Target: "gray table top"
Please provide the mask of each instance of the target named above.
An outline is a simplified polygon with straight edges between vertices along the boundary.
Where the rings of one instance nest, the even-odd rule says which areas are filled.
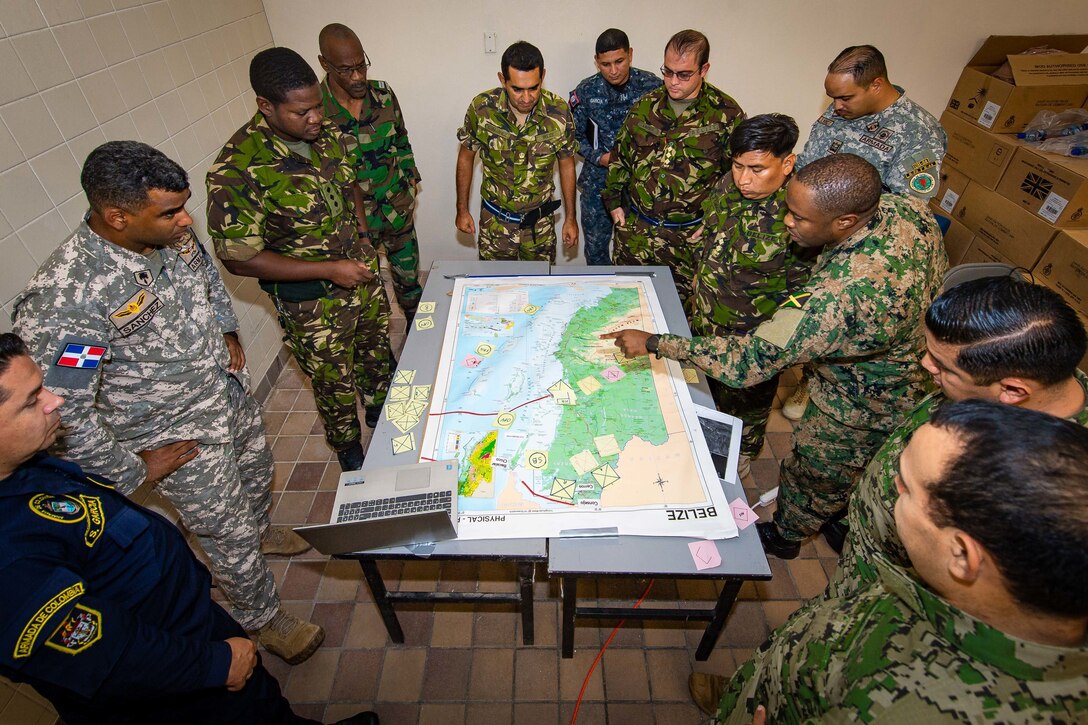
[[[722,561],[721,567],[697,571],[687,545],[694,539],[675,537],[550,538],[447,541],[416,549],[397,547],[367,553],[379,555],[432,555],[438,557],[548,558],[550,571],[557,574],[647,574],[677,576],[733,576],[768,579],[771,573],[754,528],[749,526],[738,538],[716,542]],[[397,369],[415,370],[414,384],[432,384],[436,377],[446,321],[449,316],[454,279],[464,276],[619,274],[650,275],[670,331],[689,335],[686,319],[667,267],[600,267],[572,266],[550,267],[546,262],[504,262],[438,261],[432,266],[421,301],[435,303],[435,313],[418,313],[416,319],[431,315],[435,326],[428,330],[410,329]],[[392,454],[392,438],[402,434],[383,415],[372,437],[363,469],[417,462],[419,451],[397,455]],[[714,408],[705,379],[700,371],[698,385],[688,386],[694,403]],[[735,482],[721,482],[729,500],[745,496],[742,488]],[[419,443],[422,439],[426,415],[413,430]]]

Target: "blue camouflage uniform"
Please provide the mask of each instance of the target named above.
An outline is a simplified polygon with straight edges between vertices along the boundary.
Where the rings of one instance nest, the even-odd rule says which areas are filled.
[[[630,108],[642,95],[660,86],[663,82],[655,74],[632,67],[628,81],[621,87],[612,86],[598,73],[581,81],[569,97],[569,104],[573,115],[578,149],[584,160],[578,179],[578,188],[581,192],[580,207],[586,262],[591,265],[611,265],[609,247],[612,231],[612,220],[601,199],[607,171],[600,163],[601,156],[610,150]]]
[[[229,693],[224,686],[231,662],[230,637],[246,637],[245,632],[210,596],[210,574],[194,557],[180,532],[160,516],[129,501],[106,481],[85,475],[76,464],[39,454],[0,482],[0,548],[5,554],[0,573],[7,585],[0,592],[0,673],[13,681],[28,683],[52,702],[66,723],[309,723],[293,714],[273,678],[259,663],[243,690]]]

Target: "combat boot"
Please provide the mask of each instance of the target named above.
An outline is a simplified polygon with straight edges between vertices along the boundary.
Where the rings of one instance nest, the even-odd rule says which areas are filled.
[[[705,714],[712,717],[716,715],[721,698],[728,682],[727,678],[709,673],[693,672],[689,675],[689,691],[694,702]]]
[[[365,406],[364,424],[369,428],[375,428],[380,418],[382,406]]]
[[[300,619],[281,608],[271,620],[257,631],[258,641],[266,650],[282,659],[290,665],[296,665],[308,659],[322,643],[325,637],[325,631],[319,626]]]
[[[796,422],[801,420],[809,403],[809,396],[807,380],[802,380],[791,396],[784,403],[782,409],[783,416],[792,421]]]
[[[779,531],[775,523],[771,522],[757,522],[756,526],[760,541],[766,553],[771,554],[780,559],[795,559],[799,554],[801,543],[784,538]]]
[[[262,534],[260,542],[260,550],[262,554],[271,555],[281,555],[292,556],[303,553],[311,548],[308,542],[288,527],[271,525]]]
[[[362,467],[365,457],[360,441],[357,441],[345,448],[337,451],[337,459],[343,472],[349,471],[358,470]]]

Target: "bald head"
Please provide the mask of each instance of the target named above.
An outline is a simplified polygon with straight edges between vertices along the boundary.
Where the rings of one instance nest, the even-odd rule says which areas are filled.
[[[350,28],[345,25],[338,23],[332,23],[324,27],[319,34],[319,51],[322,56],[328,56],[333,45],[346,44],[352,44],[357,45],[361,50],[361,43],[355,32]]]
[[[343,103],[347,103],[349,99],[362,99],[368,95],[368,87],[367,70],[370,64],[367,56],[356,33],[344,24],[334,23],[326,26],[320,31],[319,38],[320,54],[318,58],[320,65],[327,73],[331,92]]]

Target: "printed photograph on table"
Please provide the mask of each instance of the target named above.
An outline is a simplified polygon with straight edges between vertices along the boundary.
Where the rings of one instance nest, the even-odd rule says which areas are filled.
[[[677,362],[651,357],[627,358],[602,334],[628,328],[664,331],[664,318],[651,281],[647,276],[470,277],[456,280],[433,395],[420,448],[421,460],[454,459],[459,460],[460,538],[545,537],[610,531],[619,534],[731,538],[737,534],[681,370]]]

